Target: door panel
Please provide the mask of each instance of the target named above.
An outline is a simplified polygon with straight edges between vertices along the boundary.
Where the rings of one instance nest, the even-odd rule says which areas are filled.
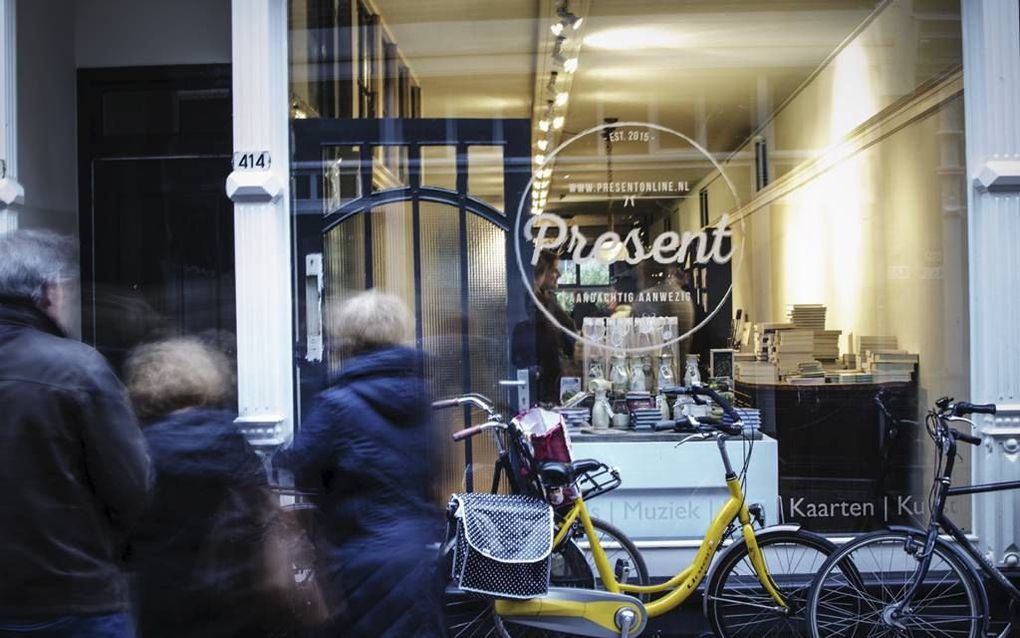
[[[510,322],[519,320],[526,299],[512,257],[505,203],[519,201],[528,179],[528,122],[476,120],[307,120],[294,122],[294,208],[297,237],[296,269],[302,278],[307,255],[321,252],[326,266],[323,279],[325,362],[321,364],[299,356],[303,403],[332,380],[343,365],[330,336],[338,303],[355,291],[378,287],[403,299],[415,317],[416,343],[426,354],[425,374],[432,397],[447,397],[474,391],[500,399],[498,381],[515,376],[509,357]],[[449,435],[467,425],[472,416],[465,410],[435,414],[435,450],[442,460],[440,496],[471,486],[471,469],[490,472],[496,449],[484,436],[466,444],[452,442]],[[299,300],[298,326],[316,325],[301,310],[317,306]]]
[[[233,207],[221,188],[229,170],[228,157],[214,158],[167,158],[103,160],[94,161],[92,219],[95,231],[88,252],[92,257],[92,280],[85,283],[89,334],[83,335],[119,369],[131,348],[144,342],[171,336],[202,334],[218,339],[217,334],[232,339],[235,329],[233,258]]]

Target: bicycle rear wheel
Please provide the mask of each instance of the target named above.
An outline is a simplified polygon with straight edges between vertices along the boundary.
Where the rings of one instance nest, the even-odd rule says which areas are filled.
[[[986,602],[977,581],[978,576],[971,565],[962,560],[952,548],[940,540],[934,546],[930,567],[911,603],[905,604],[905,595],[912,582],[919,577],[920,559],[925,543],[925,533],[918,531],[882,531],[857,538],[835,552],[821,568],[810,589],[807,606],[808,624],[811,638],[859,636],[891,636],[976,638],[984,632]],[[851,578],[834,566],[841,562],[854,564],[856,577]]]
[[[768,571],[787,607],[784,611],[762,586],[752,563],[746,542],[741,540],[722,555],[707,584],[705,595],[705,612],[716,635],[726,638],[749,638],[753,636],[780,636],[801,638],[806,635],[804,611],[808,592],[813,576],[835,549],[834,545],[819,535],[802,530],[764,530],[755,537]]]

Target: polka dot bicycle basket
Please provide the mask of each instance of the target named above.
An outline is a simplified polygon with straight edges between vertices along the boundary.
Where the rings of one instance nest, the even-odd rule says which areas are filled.
[[[482,493],[468,493],[453,496],[457,526],[456,546],[453,569],[453,579],[461,590],[486,597],[527,599],[543,595],[548,591],[554,526],[552,509],[544,500],[522,495],[498,495]]]

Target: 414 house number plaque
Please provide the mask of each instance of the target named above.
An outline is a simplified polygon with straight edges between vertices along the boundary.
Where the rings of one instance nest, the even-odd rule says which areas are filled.
[[[233,165],[232,167],[234,171],[260,171],[269,170],[271,163],[271,156],[269,151],[243,151],[241,152],[235,152],[233,156]]]

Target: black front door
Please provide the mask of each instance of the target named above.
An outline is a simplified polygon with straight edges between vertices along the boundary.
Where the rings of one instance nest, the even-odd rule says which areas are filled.
[[[230,353],[234,350],[235,314],[234,295],[233,208],[223,188],[231,167],[231,78],[229,65],[206,66],[86,69],[79,71],[79,104],[80,222],[82,249],[83,337],[119,367],[131,348],[145,341],[184,334],[201,335]]]

